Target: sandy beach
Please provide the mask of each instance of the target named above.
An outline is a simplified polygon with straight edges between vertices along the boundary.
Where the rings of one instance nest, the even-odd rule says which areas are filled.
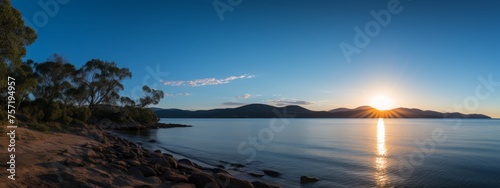
[[[112,135],[111,133],[93,128],[83,128],[70,133],[45,133],[34,131],[24,128],[17,128],[16,133],[16,164],[15,180],[8,179],[9,172],[5,170],[0,171],[1,180],[0,187],[186,187],[255,187],[276,187],[260,182],[250,182],[232,177],[229,173],[222,169],[213,169],[202,167],[185,159],[179,160],[175,159],[170,155],[146,150],[138,145]],[[7,150],[8,137],[2,136],[0,140],[0,161],[9,161]],[[2,168],[7,168],[6,163],[2,163]]]

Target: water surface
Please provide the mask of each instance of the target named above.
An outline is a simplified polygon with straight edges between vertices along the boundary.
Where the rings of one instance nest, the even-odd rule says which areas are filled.
[[[314,176],[322,181],[301,187],[381,187],[397,186],[420,187],[500,187],[500,120],[420,119],[162,119],[161,122],[189,124],[195,127],[152,130],[137,132],[127,132],[126,136],[137,141],[146,142],[150,139],[155,139],[159,142],[154,146],[175,154],[179,157],[186,157],[212,166],[223,165],[235,176],[270,182],[286,187],[300,187],[299,180],[301,175]],[[261,172],[262,169],[273,169],[283,174],[280,178],[264,177],[262,179],[249,177],[247,172]],[[242,164],[246,166],[239,168],[235,168],[225,162]]]

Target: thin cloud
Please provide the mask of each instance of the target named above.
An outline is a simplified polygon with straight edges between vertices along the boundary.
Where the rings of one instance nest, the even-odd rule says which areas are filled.
[[[166,98],[167,97],[180,96],[189,96],[193,94],[189,93],[166,93],[164,94]]]
[[[225,78],[221,79],[211,78],[198,79],[194,80],[180,81],[163,81],[164,86],[165,85],[172,86],[186,86],[193,87],[211,85],[217,85],[230,83],[231,81],[239,79],[245,79],[252,78],[256,77],[254,75],[244,74],[245,75],[236,76],[232,76]]]
[[[285,98],[282,99],[281,99],[266,101],[270,104],[277,106],[297,105],[309,105],[313,104],[312,102],[300,100]]]
[[[252,97],[252,94],[245,94],[241,96],[237,96],[234,98],[243,99],[247,99]]]
[[[226,102],[222,103],[222,105],[227,106],[241,106],[246,105],[246,103],[234,102]]]

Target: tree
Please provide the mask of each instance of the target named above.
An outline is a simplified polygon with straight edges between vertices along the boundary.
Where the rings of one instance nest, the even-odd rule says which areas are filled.
[[[67,91],[73,87],[72,82],[74,78],[74,74],[76,70],[75,67],[66,60],[60,55],[54,54],[52,57],[48,58],[46,62],[34,65],[35,69],[35,75],[38,81],[38,85],[33,95],[37,98],[44,98],[50,102],[58,100],[64,101],[65,95]]]
[[[9,74],[16,79],[16,90],[15,97],[18,101],[17,102],[16,109],[20,109],[20,104],[27,99],[30,93],[36,90],[37,86],[37,80],[32,67],[34,63],[32,59],[22,63],[20,67],[16,68],[15,67],[11,67],[11,72],[13,73]]]
[[[0,88],[1,106],[5,106],[6,102],[4,101],[6,97],[7,80],[6,75],[11,75],[11,70],[16,70],[18,74],[24,76],[24,72],[20,71],[24,69],[18,68],[21,64],[22,58],[26,55],[26,51],[25,47],[32,44],[36,40],[37,36],[35,31],[32,28],[25,26],[20,12],[11,6],[10,0],[1,0],[0,3],[0,76]],[[10,65],[16,69],[9,68]]]
[[[135,101],[131,99],[128,97],[121,97],[120,100],[120,104],[121,102],[122,106],[127,106],[134,107],[136,105]]]
[[[118,68],[115,62],[108,62],[97,59],[93,59],[88,61],[84,66],[77,71],[76,82],[81,84],[80,86],[84,88],[85,96],[85,101],[91,111],[94,106],[104,103],[113,104],[117,102],[120,97],[118,92],[124,89],[123,85],[121,83],[124,79],[133,77],[128,68]]]
[[[10,0],[2,0],[0,3],[0,62],[4,64],[10,62],[18,66],[21,64],[21,58],[26,55],[26,51],[25,47],[31,44],[36,40],[37,36],[35,31],[31,27],[25,26],[20,12],[11,6]]]
[[[145,85],[142,89],[143,89],[143,91],[144,97],[139,99],[139,106],[141,107],[145,107],[151,104],[155,105],[159,103],[160,100],[164,98],[164,92],[160,90],[152,89]]]

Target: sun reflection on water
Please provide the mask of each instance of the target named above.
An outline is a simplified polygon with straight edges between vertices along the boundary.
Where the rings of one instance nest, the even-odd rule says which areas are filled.
[[[378,188],[379,187],[383,187],[387,186],[387,176],[386,172],[387,164],[386,157],[387,153],[387,149],[385,143],[385,126],[384,122],[382,118],[379,118],[377,125],[377,147],[375,163],[376,171],[376,175],[375,175]]]

